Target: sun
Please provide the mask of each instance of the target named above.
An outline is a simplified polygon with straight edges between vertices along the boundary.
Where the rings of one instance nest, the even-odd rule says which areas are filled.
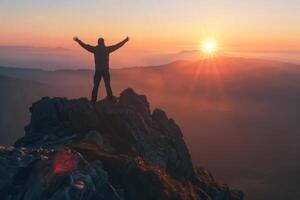
[[[206,54],[211,54],[215,53],[218,49],[217,43],[215,39],[208,39],[204,40],[201,47],[201,51]]]

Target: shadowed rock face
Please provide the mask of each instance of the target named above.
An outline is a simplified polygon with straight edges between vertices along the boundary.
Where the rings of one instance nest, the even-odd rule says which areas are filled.
[[[127,89],[122,92],[115,104],[111,104],[105,100],[98,102],[95,106],[91,105],[87,99],[45,98],[33,104],[31,108],[31,122],[25,129],[25,136],[17,141],[14,148],[2,148],[0,155],[1,160],[0,175],[0,195],[7,199],[157,199],[243,199],[241,192],[231,190],[225,185],[217,183],[210,173],[200,168],[194,169],[190,155],[182,137],[181,131],[172,118],[170,120],[162,110],[156,109],[151,113],[146,97],[142,95],[138,95],[131,89]]]

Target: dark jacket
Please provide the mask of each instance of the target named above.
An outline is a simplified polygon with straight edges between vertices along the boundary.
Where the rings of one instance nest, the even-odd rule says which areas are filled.
[[[79,40],[78,42],[80,45],[81,46],[88,51],[94,54],[95,65],[95,69],[98,70],[110,69],[109,68],[109,54],[123,46],[127,41],[127,38],[119,43],[111,46],[102,46],[96,45],[98,46],[93,46],[86,44]]]

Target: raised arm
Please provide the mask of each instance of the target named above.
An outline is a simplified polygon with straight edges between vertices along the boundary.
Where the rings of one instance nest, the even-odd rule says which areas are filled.
[[[125,43],[129,41],[129,37],[127,37],[127,38],[120,42],[114,45],[108,47],[109,51],[112,52],[118,49],[124,45]]]
[[[74,37],[73,40],[78,43],[81,47],[92,53],[94,52],[95,47],[90,45],[86,44],[79,39],[78,37]]]

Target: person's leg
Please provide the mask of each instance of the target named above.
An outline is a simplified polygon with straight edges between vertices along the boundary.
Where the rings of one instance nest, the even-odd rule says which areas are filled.
[[[113,100],[113,96],[111,87],[110,82],[110,75],[109,70],[105,70],[103,73],[103,77],[105,84],[106,91],[107,95],[107,97],[109,100]]]
[[[94,76],[94,84],[92,92],[91,103],[95,104],[96,100],[97,100],[98,90],[101,79],[102,73],[100,71],[96,70]]]

